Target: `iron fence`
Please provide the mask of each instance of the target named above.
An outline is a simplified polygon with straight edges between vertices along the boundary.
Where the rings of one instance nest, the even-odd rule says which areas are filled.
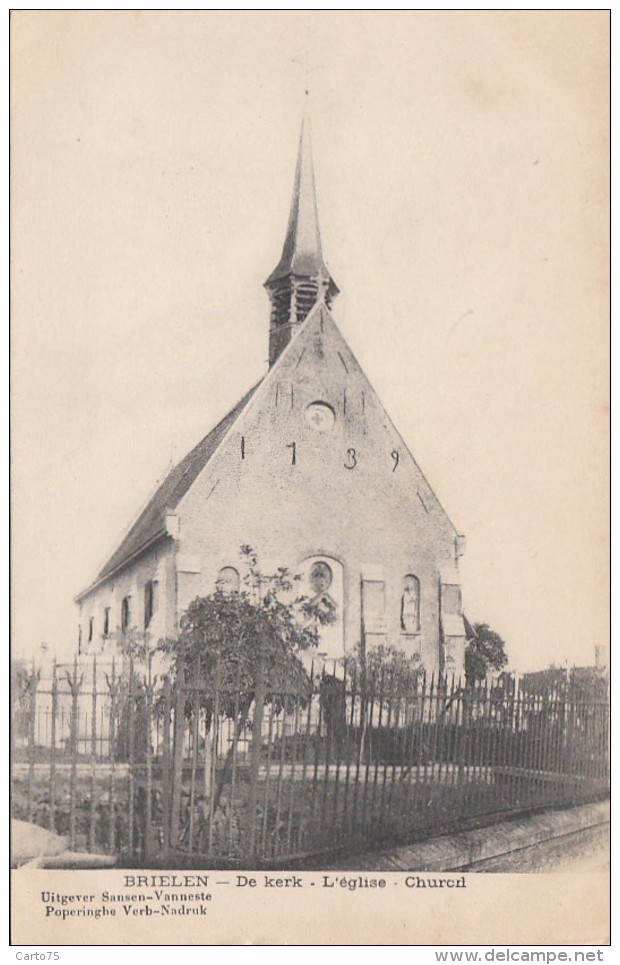
[[[310,667],[304,686],[288,684],[285,674],[275,691],[265,675],[250,692],[234,685],[223,686],[217,664],[206,678],[152,681],[132,668],[100,670],[95,661],[87,670],[77,665],[45,682],[34,671],[21,676],[13,710],[13,814],[67,836],[70,850],[104,851],[116,855],[119,864],[132,867],[269,866],[319,861],[326,852],[346,852],[419,839],[440,832],[542,807],[566,806],[599,798],[608,792],[608,702],[604,697],[557,689],[534,693],[486,682],[468,686],[453,678],[423,674],[404,692],[382,676],[366,677],[356,667]]]

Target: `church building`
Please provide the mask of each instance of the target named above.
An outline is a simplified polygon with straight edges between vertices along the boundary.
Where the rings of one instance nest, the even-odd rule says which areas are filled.
[[[264,568],[284,566],[301,576],[303,591],[311,597],[327,593],[335,605],[336,623],[321,629],[319,653],[330,659],[342,657],[362,641],[367,648],[383,644],[396,647],[415,657],[429,671],[462,673],[466,638],[458,564],[464,544],[337,327],[331,309],[339,290],[324,260],[319,227],[309,126],[303,121],[290,212],[281,259],[265,283],[270,302],[268,370],[219,423],[170,471],[91,584],[78,595],[81,652],[113,656],[120,632],[133,629],[154,639],[176,636],[182,614],[195,597],[212,593],[217,587],[236,590],[244,577],[239,547],[251,545]]]

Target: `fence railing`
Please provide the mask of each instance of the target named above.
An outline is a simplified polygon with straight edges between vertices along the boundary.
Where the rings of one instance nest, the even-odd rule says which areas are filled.
[[[400,842],[534,808],[570,805],[595,799],[608,792],[608,700],[564,689],[531,695],[518,688],[484,682],[469,687],[454,679],[421,675],[405,692],[381,676],[370,677],[346,667],[310,668],[305,686],[293,688],[284,679],[276,691],[265,678],[249,690],[223,685],[217,665],[208,679],[152,682],[133,670],[101,672],[94,661],[87,674],[78,666],[43,683],[36,673],[22,674],[13,707],[13,814],[68,836],[70,850],[108,851],[125,866],[266,866],[318,859],[326,852],[349,851]]]

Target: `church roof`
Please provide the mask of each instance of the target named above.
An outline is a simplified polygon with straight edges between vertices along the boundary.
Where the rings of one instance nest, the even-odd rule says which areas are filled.
[[[98,574],[91,587],[100,582],[125,565],[156,539],[166,534],[166,514],[175,509],[213,455],[230,427],[251,399],[260,384],[259,381],[229,412],[177,465],[172,468],[159,486],[120,543]],[[79,600],[88,590],[84,590],[77,598]]]
[[[309,120],[306,112],[302,122],[291,207],[282,255],[278,264],[265,283],[268,287],[291,275],[303,277],[328,279],[333,292],[337,295],[338,289],[329,272],[323,258],[319,224]]]

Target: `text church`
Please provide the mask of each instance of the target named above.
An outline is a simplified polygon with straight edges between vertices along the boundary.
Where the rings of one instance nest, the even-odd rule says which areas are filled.
[[[429,671],[462,673],[466,638],[458,564],[464,544],[350,350],[330,311],[339,290],[322,256],[308,120],[303,121],[291,207],[282,256],[265,284],[271,304],[268,372],[168,474],[92,583],[78,595],[81,652],[112,656],[121,630],[147,631],[153,640],[176,635],[182,614],[193,599],[220,587],[235,590],[244,576],[239,547],[251,545],[264,567],[283,566],[300,575],[308,596],[328,593],[335,605],[336,623],[321,629],[320,655],[339,659],[363,641],[367,648],[383,644],[397,647],[416,658]]]

